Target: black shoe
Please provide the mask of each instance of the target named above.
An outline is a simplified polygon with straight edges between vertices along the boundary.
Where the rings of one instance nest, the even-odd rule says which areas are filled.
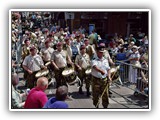
[[[108,104],[107,106],[103,106],[103,108],[108,108]]]
[[[79,89],[79,94],[84,94],[81,87]]]
[[[87,88],[87,97],[88,97],[92,94],[89,92],[89,88]]]
[[[90,92],[87,92],[87,97],[88,97],[92,94]]]

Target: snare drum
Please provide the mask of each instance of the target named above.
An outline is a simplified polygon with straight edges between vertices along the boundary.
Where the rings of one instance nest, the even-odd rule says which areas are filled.
[[[91,68],[88,68],[85,72],[86,75],[90,75],[91,73]]]
[[[49,74],[49,70],[48,69],[46,70],[41,70],[37,73],[36,73],[35,77],[38,78],[43,76],[47,76]]]
[[[73,83],[74,83],[75,79],[76,81],[76,76],[75,72],[73,68],[68,68],[64,70],[63,69],[62,75],[63,75],[65,79],[68,84]]]

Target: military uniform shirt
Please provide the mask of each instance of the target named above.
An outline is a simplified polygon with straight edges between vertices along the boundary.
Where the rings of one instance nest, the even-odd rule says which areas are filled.
[[[70,58],[72,58],[72,51],[71,46],[68,46],[67,44],[67,52]]]
[[[90,67],[90,60],[89,55],[85,53],[86,54],[82,55],[81,54],[76,56],[75,63],[77,64],[84,69],[86,69],[89,65]]]
[[[41,49],[41,51],[39,52],[41,52],[43,56],[43,60],[46,61],[50,61],[51,59],[51,54],[53,53],[54,49],[50,47],[49,48],[45,48]]]
[[[39,71],[40,70],[43,65],[44,67],[44,64],[42,58],[41,59],[40,55],[36,54],[35,56],[31,56],[31,55],[26,56],[23,62],[23,65],[27,66],[27,68],[34,72],[37,71]]]
[[[56,52],[55,50],[52,54],[51,59],[51,61],[52,59],[59,68],[63,68],[66,67],[67,63],[67,59],[66,61],[67,57],[67,52],[63,50],[60,52],[56,50]]]
[[[108,60],[103,57],[101,58],[103,59],[99,59],[97,56],[93,61],[92,59],[92,65],[91,63],[92,69],[91,73],[92,75],[92,76],[102,79],[107,77],[107,73],[108,75],[107,70],[111,69],[110,68],[109,65]],[[106,73],[103,75],[92,67],[95,66],[96,66],[101,69]]]

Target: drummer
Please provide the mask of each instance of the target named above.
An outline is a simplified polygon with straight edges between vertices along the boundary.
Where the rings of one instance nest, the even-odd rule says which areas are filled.
[[[41,70],[42,69],[46,69],[46,67],[45,67],[42,59],[40,55],[37,54],[37,50],[35,46],[32,46],[30,49],[30,55],[26,56],[22,64],[23,68],[26,70],[28,75],[27,74],[26,86],[31,89],[33,88],[37,80],[35,76],[37,72]]]
[[[31,46],[30,41],[31,40],[27,39],[23,42],[25,43],[23,47],[22,48],[22,58],[24,61],[24,58],[30,54],[29,50]]]
[[[44,62],[45,65],[48,61],[49,63],[51,59],[51,54],[53,53],[54,49],[50,47],[50,42],[51,41],[47,40],[45,42],[45,47],[40,50],[40,53]]]
[[[72,58],[72,53],[71,42],[69,38],[70,37],[65,37],[66,49],[67,52],[70,58]]]
[[[86,69],[90,67],[90,58],[88,54],[86,52],[86,46],[85,45],[81,45],[80,48],[80,54],[76,56],[75,63],[75,64],[78,69],[78,76],[80,79],[82,84],[81,85],[79,88],[79,93],[82,94],[83,94],[82,88],[83,84],[83,79],[84,79],[86,84],[87,96],[91,95],[90,94],[89,90],[90,86],[90,78],[86,76],[85,71],[88,70]]]
[[[50,73],[49,74],[51,78],[53,78],[53,74],[52,73],[53,69],[51,63],[50,65],[51,56],[54,50],[54,49],[50,47],[51,43],[49,40],[46,40],[45,43],[45,47],[40,50],[40,53],[44,62],[45,66],[49,69]],[[49,64],[48,65],[48,63],[49,63]]]
[[[87,38],[85,38],[84,43],[86,47],[86,52],[89,56],[91,60],[95,54],[95,50],[92,45],[89,44],[89,39]]]
[[[67,51],[63,50],[63,45],[60,41],[57,45],[57,50],[55,50],[52,54],[51,59],[51,63],[54,67],[55,71],[56,87],[57,89],[59,86],[66,85],[67,87],[67,84],[64,77],[62,75],[63,70],[67,67],[67,61],[73,68],[73,63],[67,53]]]
[[[24,60],[26,56],[28,56],[30,53],[30,48],[31,46],[30,41],[31,40],[27,39],[23,42],[25,43],[23,47],[22,48],[22,53],[21,57],[22,55],[22,60]],[[27,78],[27,77],[28,73],[27,75],[28,72],[24,70],[24,80],[28,79]]]

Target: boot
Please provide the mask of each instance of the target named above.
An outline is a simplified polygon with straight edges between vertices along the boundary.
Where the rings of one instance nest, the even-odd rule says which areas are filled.
[[[79,94],[84,94],[82,90],[82,87],[80,87],[79,90]]]
[[[87,95],[88,97],[92,94],[89,92],[89,88],[85,89],[87,90]]]

